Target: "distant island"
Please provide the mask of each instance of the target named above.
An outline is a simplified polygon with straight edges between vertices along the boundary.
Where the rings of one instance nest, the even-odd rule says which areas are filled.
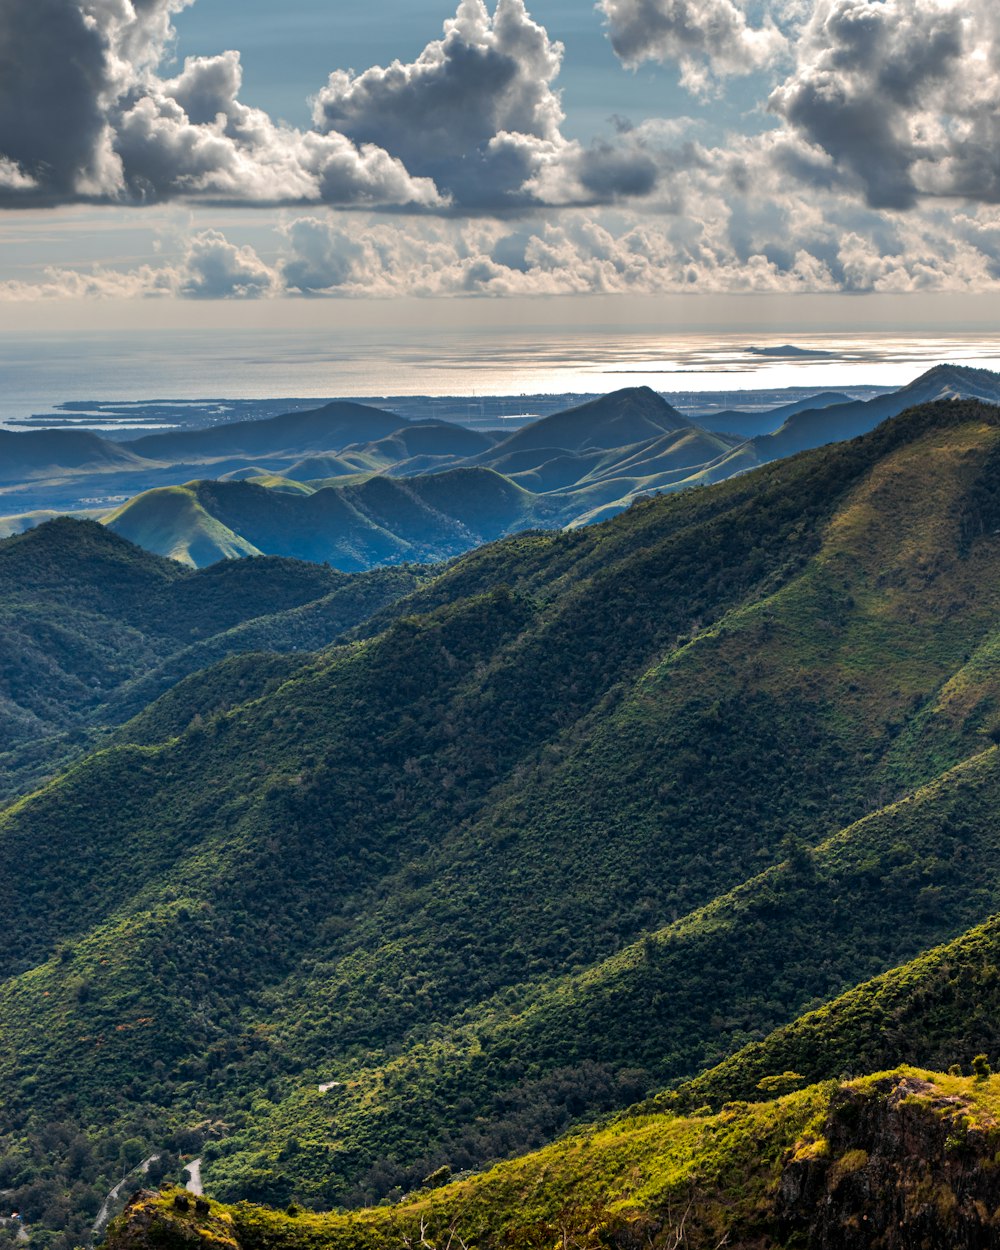
[[[766,347],[750,346],[746,348],[748,353],[755,356],[771,358],[824,359],[837,359],[837,354],[825,350],[804,348],[786,344],[784,345]]]

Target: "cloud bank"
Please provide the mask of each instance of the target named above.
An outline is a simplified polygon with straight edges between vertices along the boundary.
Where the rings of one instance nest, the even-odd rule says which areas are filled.
[[[303,130],[277,123],[267,113],[241,102],[242,70],[238,51],[187,59],[179,75],[164,78],[159,72],[172,44],[171,18],[193,0],[3,0],[0,17],[0,206],[35,206],[87,201],[151,205],[176,200],[230,204],[405,208],[442,212],[501,211],[545,204],[606,202],[647,192],[656,174],[641,154],[633,165],[621,152],[613,162],[599,145],[590,151],[562,136],[563,111],[555,86],[564,50],[528,15],[523,0],[498,0],[492,16],[482,0],[461,0],[456,16],[413,63],[372,68],[359,75],[337,69],[314,99],[314,128]]]
[[[238,246],[216,230],[195,231],[166,261],[131,268],[49,269],[39,281],[0,283],[0,299],[157,298],[250,300],[288,297],[326,299],[421,297],[425,298],[678,293],[891,293],[1000,290],[1000,211],[986,206],[957,215],[944,210],[899,216],[890,230],[879,213],[839,210],[834,200],[774,202],[769,196],[749,208],[733,211],[720,180],[715,187],[700,169],[689,176],[704,211],[697,221],[683,213],[655,218],[634,213],[573,211],[554,219],[508,224],[487,218],[463,222],[422,218],[353,217],[348,227],[333,214],[297,216],[285,222],[267,261],[252,246]]]
[[[735,76],[749,76],[760,106],[749,132],[711,137],[691,118],[649,118],[586,144],[567,138],[558,78],[566,52],[517,0],[460,0],[455,15],[413,61],[332,73],[313,98],[312,126],[290,128],[242,101],[242,67],[238,51],[189,58],[168,72],[173,18],[193,0],[0,0],[0,207],[31,207],[78,203],[142,206],[170,203],[292,209],[266,259],[215,230],[195,230],[171,263],[50,271],[39,281],[0,284],[6,299],[65,294],[228,298],[481,295],[667,291],[993,289],[1000,264],[1000,229],[991,206],[1000,203],[1000,11],[991,0],[631,0],[600,0],[607,37],[624,66],[663,62],[701,103]],[[393,218],[357,216],[392,209]]]

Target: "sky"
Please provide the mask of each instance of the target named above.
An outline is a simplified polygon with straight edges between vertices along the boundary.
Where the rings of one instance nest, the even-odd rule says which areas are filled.
[[[368,317],[432,324],[524,324],[557,316],[573,322],[738,326],[859,328],[871,324],[989,328],[1000,280],[1000,11],[994,0],[604,0],[237,0],[0,0],[0,328],[242,324],[316,327]]]

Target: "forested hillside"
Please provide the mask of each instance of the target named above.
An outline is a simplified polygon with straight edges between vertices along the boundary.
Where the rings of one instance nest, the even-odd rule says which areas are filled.
[[[1000,580],[1000,411],[980,403],[945,402],[908,411],[856,441],[809,452],[708,488],[641,501],[608,522],[565,533],[525,533],[470,553],[379,603],[350,578],[329,589],[357,606],[331,648],[308,656],[240,655],[188,675],[96,752],[0,815],[0,864],[15,887],[0,917],[0,1176],[33,1223],[79,1239],[111,1167],[159,1152],[199,1152],[214,1197],[330,1207],[397,1196],[440,1167],[475,1168],[546,1144],[572,1124],[702,1079],[705,1104],[725,1101],[727,1075],[698,1075],[733,1055],[735,1092],[788,1070],[812,1080],[839,1076],[844,1007],[830,1006],[830,1037],[796,1060],[780,1031],[801,1015],[985,922],[1000,909],[996,654]],[[866,1064],[971,1062],[989,1032],[927,1011],[935,1027],[851,1033]],[[255,560],[195,574],[158,560],[140,568],[169,588],[263,564]],[[267,645],[267,628],[223,611],[226,595],[207,619]],[[306,599],[271,615],[280,633],[314,608]],[[771,1048],[755,1068],[748,1043]]]
[[[180,678],[230,654],[258,650],[289,651],[321,647],[421,581],[420,570],[400,567],[354,579],[322,565],[276,558],[223,562],[201,573],[145,552],[95,523],[61,518],[0,543],[0,615],[5,641],[0,667],[0,798],[7,798],[95,741],[97,732],[126,719]]]

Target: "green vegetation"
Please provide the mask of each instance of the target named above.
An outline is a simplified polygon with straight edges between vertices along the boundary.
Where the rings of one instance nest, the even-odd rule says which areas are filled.
[[[522,532],[437,568],[348,575],[286,561],[230,561],[198,573],[144,554],[97,527],[65,523],[0,545],[0,587],[40,597],[68,585],[81,608],[140,635],[154,655],[122,676],[113,706],[137,713],[95,752],[0,814],[0,867],[13,884],[0,917],[0,1136],[10,1189],[72,1193],[62,1124],[99,1158],[199,1151],[212,1196],[323,1208],[393,1199],[447,1167],[455,1174],[540,1147],[579,1122],[647,1099],[670,1084],[678,1110],[743,1098],[785,1097],[753,1114],[761,1125],[818,1095],[787,1088],[858,1069],[843,1050],[871,1055],[871,1066],[998,1058],[986,1021],[934,998],[934,979],[898,973],[896,1006],[862,986],[854,993],[912,1014],[913,1033],[862,1022],[839,1004],[852,988],[954,940],[1000,911],[996,654],[1000,553],[986,488],[1000,445],[1000,411],[952,402],[911,411],[855,442],[811,452],[705,489],[640,501],[608,522],[563,533]],[[433,477],[366,481],[364,496],[437,511]],[[317,499],[235,482],[198,486],[235,513],[255,491],[289,511]],[[89,1171],[62,1224],[36,1205],[35,1229],[79,1230],[105,1174]],[[781,1029],[830,1002],[814,1048],[778,1041]],[[59,546],[78,533],[95,549],[67,579]],[[991,983],[973,970],[962,1004]],[[297,657],[292,639],[333,648]],[[173,687],[149,704],[157,672]],[[864,1169],[845,1146],[844,1177]]]
[[[227,656],[253,650],[291,651],[321,647],[421,582],[420,571],[404,567],[353,578],[325,567],[282,559],[229,561],[197,573],[138,549],[97,524],[62,518],[0,543],[0,616],[5,642],[0,668],[0,798],[7,798],[37,781],[96,741],[100,729],[120,723],[184,676]]]
[[[115,532],[144,549],[194,567],[207,566],[222,560],[263,554],[260,550],[212,516],[199,502],[196,492],[189,487],[159,487],[140,496],[108,515],[103,521]]]
[[[758,1097],[772,1076],[791,1066],[807,1080],[829,1079],[845,1072],[870,1070],[901,1061],[943,1069],[958,1066],[959,1070],[971,1071],[976,1057],[986,1052],[997,1056],[997,1019],[1000,1012],[1000,919],[994,917],[954,941],[933,949],[909,963],[861,985],[771,1034],[763,1041],[750,1044],[719,1065],[663,1097],[663,1105],[690,1107],[706,1105],[718,1106],[733,1099]]]
[[[355,571],[406,561],[439,560],[462,553],[486,541],[544,522],[553,523],[560,509],[487,468],[457,468],[414,478],[396,479],[368,474],[355,481],[313,489],[293,482],[294,490],[287,490],[283,479],[256,477],[246,480],[193,482],[183,487],[164,487],[142,494],[103,519],[113,531],[144,548],[194,566],[204,566],[224,558],[265,553],[329,563],[342,570]]]
[[[146,1250],[152,1246],[225,1247],[246,1250],[393,1250],[400,1246],[492,1248],[564,1245],[621,1250],[640,1244],[689,1247],[835,1245],[839,1247],[989,1244],[1000,1187],[995,1162],[999,1094],[996,1079],[964,1079],[905,1069],[839,1085],[815,1086],[768,1104],[730,1103],[720,1114],[686,1117],[664,1114],[626,1117],[571,1134],[554,1145],[480,1175],[408,1195],[392,1206],[318,1216],[291,1205],[283,1212],[245,1204],[229,1207],[168,1189],[138,1197],[109,1233],[108,1250]]]

